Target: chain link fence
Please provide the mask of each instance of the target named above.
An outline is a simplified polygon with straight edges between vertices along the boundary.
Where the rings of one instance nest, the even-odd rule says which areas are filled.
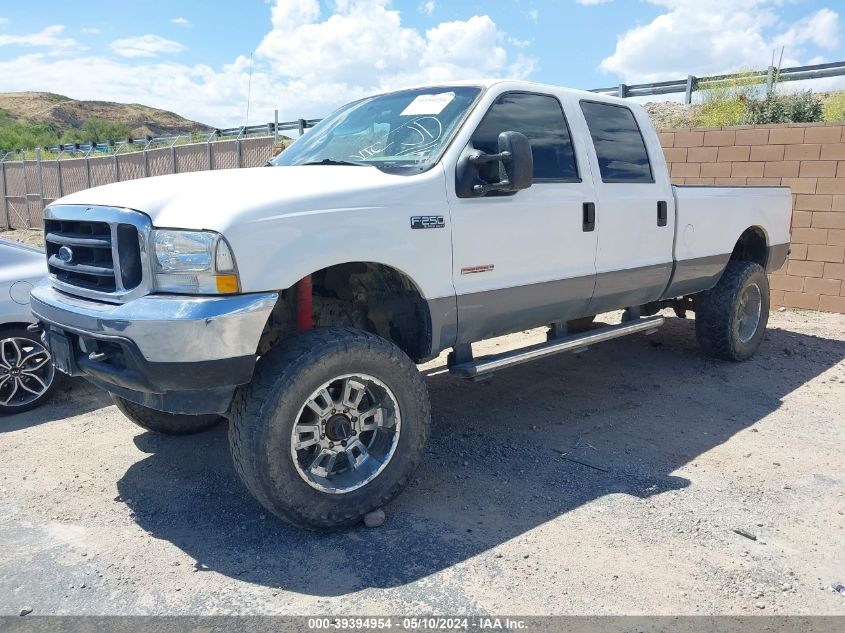
[[[78,158],[68,155],[45,159],[38,149],[31,161],[12,153],[0,162],[0,230],[27,228],[38,228],[42,226],[42,209],[53,201],[71,193],[97,186],[152,176],[208,170],[263,166],[271,156],[275,142],[274,136],[222,140],[154,148],[144,148],[136,151]]]

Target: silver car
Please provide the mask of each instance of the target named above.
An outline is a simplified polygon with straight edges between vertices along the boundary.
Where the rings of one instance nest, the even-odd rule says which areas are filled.
[[[30,289],[48,274],[44,251],[31,246],[0,239],[0,415],[26,411],[41,405],[50,397],[56,386],[58,377],[54,369],[50,355],[40,341],[40,332],[30,332],[26,328],[34,322],[29,305]]]

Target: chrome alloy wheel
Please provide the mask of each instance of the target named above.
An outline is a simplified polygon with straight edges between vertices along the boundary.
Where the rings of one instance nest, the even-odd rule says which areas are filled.
[[[314,391],[300,410],[294,425],[291,440],[291,455],[298,474],[312,487],[322,492],[340,494],[351,492],[367,484],[381,473],[394,455],[400,437],[401,417],[397,399],[390,389],[377,378],[364,374],[348,374],[333,379]]]
[[[54,379],[55,370],[49,353],[43,345],[31,339],[19,337],[11,337],[0,340],[0,405],[11,408],[29,405],[43,396],[49,389]]]
[[[762,294],[758,284],[752,283],[743,290],[737,305],[737,336],[742,343],[746,343],[752,339],[758,328],[761,319],[762,309]]]

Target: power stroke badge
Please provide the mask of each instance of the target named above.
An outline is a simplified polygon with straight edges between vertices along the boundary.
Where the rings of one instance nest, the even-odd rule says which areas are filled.
[[[411,228],[414,229],[430,229],[445,228],[445,216],[432,215],[430,216],[414,216],[410,218]]]

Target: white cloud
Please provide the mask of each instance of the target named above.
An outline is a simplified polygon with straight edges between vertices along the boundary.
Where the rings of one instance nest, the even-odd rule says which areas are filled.
[[[70,38],[63,38],[59,37],[65,28],[63,25],[54,25],[46,27],[37,33],[23,35],[0,35],[0,46],[13,45],[31,47],[48,47],[54,49],[65,49],[76,48],[80,45],[76,41]]]
[[[590,6],[603,4],[608,3],[614,0],[576,0],[576,3],[586,6]]]
[[[140,36],[132,37],[115,40],[109,45],[113,52],[119,56],[129,58],[154,57],[160,54],[177,53],[182,51],[186,48],[178,42],[164,38],[160,36],[152,34],[148,34]]]
[[[528,11],[528,15],[532,22],[537,23],[539,19],[539,12],[537,9],[533,8]]]
[[[402,25],[400,12],[392,9],[389,0],[335,0],[335,13],[321,21],[317,0],[294,3],[279,0],[273,11],[274,29],[266,35],[256,51],[256,57],[265,62],[280,76],[313,84],[344,84],[353,93],[400,87],[423,82],[508,74],[514,71],[503,44],[506,39],[489,16],[474,16],[466,20],[442,23],[424,33]]]
[[[441,23],[425,32],[402,25],[400,13],[392,8],[390,0],[333,0],[333,12],[322,17],[318,0],[276,0],[270,13],[272,26],[256,49],[251,95],[250,123],[272,121],[274,108],[279,108],[281,120],[322,117],[349,100],[410,84],[477,78],[481,76],[526,76],[533,72],[535,61],[518,52],[489,16],[482,15],[463,20]],[[0,61],[0,90],[46,90],[77,98],[140,103],[169,110],[220,127],[243,124],[249,75],[249,56],[241,55],[230,64],[218,67],[170,62],[148,58],[153,53],[148,45],[127,46],[125,41],[115,51],[137,53],[132,61],[99,55],[68,55],[55,59],[40,53]]]
[[[663,7],[667,10],[650,22],[627,31],[618,38],[615,52],[601,62],[600,69],[619,76],[627,82],[647,82],[678,78],[688,74],[703,75],[734,71],[745,68],[758,68],[769,66],[773,49],[786,46],[784,66],[800,64],[800,59],[806,55],[805,45],[834,49],[838,41],[838,15],[830,9],[824,9],[793,24],[783,24],[777,11],[784,0],[733,0],[729,11],[722,0],[648,0],[653,4]]]
[[[797,22],[791,26],[783,33],[774,38],[774,45],[783,46],[790,50],[796,50],[806,44],[812,44],[827,50],[835,50],[839,45],[839,17],[837,13],[829,9],[825,8]]]
[[[96,34],[100,33],[100,29],[95,27],[85,27],[80,29],[80,33],[81,32],[85,34]]]
[[[191,22],[187,19],[183,17],[176,17],[169,20],[173,24],[186,27],[190,27],[192,26]]]
[[[436,4],[435,0],[428,0],[422,3],[419,7],[419,11],[429,16],[433,15],[436,8]]]

